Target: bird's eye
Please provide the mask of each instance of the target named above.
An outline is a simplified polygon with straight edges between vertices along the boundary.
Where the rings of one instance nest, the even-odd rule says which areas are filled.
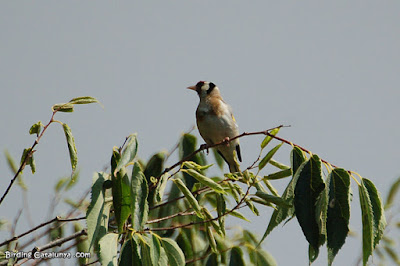
[[[203,85],[204,85],[204,81],[199,81],[196,85],[196,90],[199,91],[200,91]]]
[[[209,89],[207,90],[207,94],[210,94],[212,91],[216,86],[214,83],[210,82],[209,85]]]

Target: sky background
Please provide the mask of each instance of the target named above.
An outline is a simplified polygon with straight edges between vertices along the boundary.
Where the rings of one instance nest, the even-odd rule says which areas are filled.
[[[18,161],[23,149],[32,145],[34,138],[28,134],[29,127],[39,120],[46,124],[51,116],[51,106],[78,96],[93,96],[102,102],[104,109],[97,105],[77,106],[75,113],[59,114],[55,118],[70,125],[77,145],[81,178],[79,184],[70,195],[78,197],[91,185],[93,172],[102,170],[109,162],[113,146],[120,146],[130,133],[138,132],[139,156],[146,160],[155,152],[171,149],[182,134],[195,124],[195,110],[198,103],[198,96],[185,88],[202,80],[213,81],[220,89],[223,97],[232,107],[241,132],[262,130],[283,124],[292,126],[281,130],[280,136],[309,149],[331,163],[357,172],[374,183],[385,196],[391,184],[400,175],[398,138],[400,134],[399,118],[400,110],[400,1],[250,1],[111,1],[1,1],[0,6],[0,88],[1,92],[0,117],[0,151],[8,150]],[[28,199],[35,226],[46,221],[48,206],[54,194],[54,186],[58,178],[70,175],[71,171],[65,137],[60,125],[54,124],[48,130],[38,146],[35,155],[38,172],[32,176],[27,169],[23,175],[29,188]],[[280,226],[266,239],[264,246],[275,258],[279,265],[308,265],[308,245],[297,222],[293,220],[284,227]],[[357,186],[352,182],[353,194],[351,228],[357,235],[349,238],[335,260],[336,265],[354,265],[361,253],[361,226]],[[19,188],[14,186],[0,208],[0,218],[13,220],[19,209],[23,207]],[[260,137],[241,138],[243,166],[251,164],[259,153]],[[250,216],[251,224],[242,223],[233,217],[232,224],[241,224],[262,236],[271,215],[271,209],[263,209],[261,217]],[[3,154],[0,158],[1,180],[1,196],[12,177]],[[288,163],[290,147],[284,147],[277,156],[280,161]],[[326,265],[326,250],[324,246],[315,265]],[[17,227],[17,233],[30,228],[22,217]],[[69,208],[58,208],[55,215],[63,215]],[[276,184],[282,193],[286,181]],[[10,235],[0,232],[0,241]],[[177,158],[173,156],[167,165],[173,164]]]

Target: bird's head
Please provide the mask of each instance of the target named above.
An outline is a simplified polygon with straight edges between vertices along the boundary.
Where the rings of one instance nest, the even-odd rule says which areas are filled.
[[[213,83],[212,82],[204,81],[200,81],[194,86],[187,87],[187,89],[189,89],[193,90],[197,92],[200,98],[200,100],[204,99],[208,97],[221,97],[220,94],[218,87]]]

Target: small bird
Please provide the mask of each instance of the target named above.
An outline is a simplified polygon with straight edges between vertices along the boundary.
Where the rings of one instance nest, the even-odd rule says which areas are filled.
[[[238,126],[232,113],[231,107],[223,101],[218,88],[214,83],[205,81],[200,81],[195,85],[187,88],[196,91],[200,99],[200,101],[196,111],[196,120],[198,129],[201,136],[208,145],[216,144],[239,135]],[[226,144],[223,144],[215,147],[219,153],[228,165],[231,173],[240,172],[239,166],[236,160],[234,151],[236,150],[236,155],[240,162],[242,161],[239,143],[239,139],[236,139]]]

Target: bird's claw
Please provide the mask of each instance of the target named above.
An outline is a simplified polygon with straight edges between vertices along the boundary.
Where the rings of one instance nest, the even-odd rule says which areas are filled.
[[[199,149],[206,150],[207,156],[209,153],[209,149],[207,144],[203,144],[199,147],[201,148]]]

